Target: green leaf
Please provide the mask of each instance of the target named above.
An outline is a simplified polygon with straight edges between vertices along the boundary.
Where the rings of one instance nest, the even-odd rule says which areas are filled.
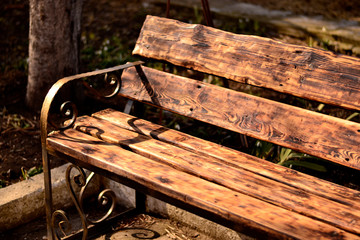
[[[303,167],[320,172],[327,172],[327,169],[323,166],[319,164],[311,162],[305,161],[304,161],[289,160],[280,165],[282,165],[288,167],[292,165],[293,166],[298,166]]]
[[[21,167],[21,171],[23,179],[26,180],[27,180],[29,176],[28,177],[27,169],[26,171],[24,167]]]
[[[282,148],[279,155],[279,159],[280,163],[282,163],[288,160],[289,159],[292,152],[292,149],[284,148]]]
[[[0,188],[6,187],[8,183],[7,181],[0,179]]]
[[[258,157],[264,159],[266,159],[272,152],[274,148],[274,145],[271,143],[263,141],[257,140],[254,147],[253,152],[254,155]]]
[[[322,111],[322,110],[325,106],[325,104],[319,104],[317,108],[318,111]]]
[[[40,173],[43,171],[42,168],[43,167],[32,167],[27,173],[28,177],[31,177]]]
[[[350,120],[355,117],[359,115],[360,114],[356,112],[352,114],[347,118],[346,119],[346,120]]]

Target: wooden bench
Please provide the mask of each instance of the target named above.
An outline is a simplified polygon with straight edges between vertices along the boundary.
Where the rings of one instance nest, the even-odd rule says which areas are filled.
[[[63,158],[80,167],[85,168],[131,187],[144,194],[150,195],[241,232],[260,239],[360,239],[360,192],[270,162],[151,122],[110,108],[76,118],[74,105],[69,102],[62,105],[62,113],[71,119],[64,128],[47,134],[49,110],[60,105],[54,98],[63,86],[75,81],[88,83],[91,78],[104,77],[112,88],[101,91],[108,97],[116,97],[111,103],[127,98],[245,135],[318,157],[354,169],[360,170],[360,124],[312,111],[143,66],[136,62],[108,69],[77,75],[59,80],[49,92],[42,109],[41,123],[47,207],[48,235],[52,237],[51,219],[53,215],[50,178],[47,153]],[[284,93],[360,112],[360,60],[354,57],[339,55],[323,50],[283,43],[262,37],[239,35],[200,25],[194,25],[148,15],[134,49],[134,54],[225,78],[229,80],[271,89]],[[80,200],[76,200],[77,207],[82,210]],[[91,223],[84,221],[86,227]]]

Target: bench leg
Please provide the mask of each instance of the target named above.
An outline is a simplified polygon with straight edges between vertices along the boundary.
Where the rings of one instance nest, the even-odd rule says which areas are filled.
[[[146,210],[146,195],[138,191],[135,192],[136,207],[136,211],[139,213],[144,213]]]
[[[54,238],[53,227],[52,229],[51,222],[52,214],[53,210],[52,193],[51,179],[51,175],[47,150],[43,147],[42,150],[43,169],[44,173],[44,178],[45,198],[45,206],[46,214],[47,230],[47,234],[48,240],[53,240]]]
[[[90,227],[96,226],[107,220],[112,213],[115,207],[116,202],[116,198],[115,194],[112,190],[108,189],[103,190],[97,197],[98,203],[108,208],[105,214],[96,220],[89,219],[87,214],[85,213],[83,204],[84,198],[84,194],[95,174],[96,173],[91,172],[87,177],[83,169],[78,166],[74,165],[70,165],[66,171],[66,182],[68,191],[80,217],[82,226],[82,231],[78,231],[82,233],[82,239],[85,240],[88,235]],[[51,233],[55,239],[61,238],[57,232],[61,232],[61,234],[66,238],[70,237],[74,234],[67,234],[71,229],[71,225],[69,220],[66,214],[63,210],[57,210],[52,213],[51,220]],[[76,193],[73,187],[75,184],[80,187],[80,192]],[[74,176],[71,174],[72,170],[76,170],[78,174]],[[78,239],[79,235],[80,234],[76,234],[77,237],[74,238]],[[58,231],[54,230],[58,228]]]

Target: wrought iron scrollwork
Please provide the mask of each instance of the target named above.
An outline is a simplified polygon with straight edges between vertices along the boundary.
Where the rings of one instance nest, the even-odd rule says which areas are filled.
[[[85,78],[104,77],[104,91],[99,91],[92,89],[99,95],[105,98],[111,98],[118,94],[121,88],[121,74],[124,69],[142,64],[144,62],[138,61],[139,62],[129,63],[111,68],[72,76],[64,78],[55,83],[49,91],[44,101],[41,112],[40,123],[41,135],[42,153],[45,187],[45,201],[47,225],[47,234],[49,240],[56,238],[54,231],[55,223],[55,219],[62,218],[62,221],[59,222],[59,228],[63,235],[69,227],[64,226],[68,226],[69,222],[64,212],[60,210],[53,212],[53,204],[50,171],[46,140],[48,131],[48,122],[57,129],[63,129],[71,127],[76,120],[78,113],[76,106],[72,101],[65,101],[60,105],[60,109],[54,112],[60,117],[65,118],[65,121],[58,123],[51,121],[49,115],[50,109],[55,107],[54,100],[60,90],[66,85],[72,82],[79,81],[84,81]],[[112,201],[110,209],[103,217],[98,220],[87,220],[82,208],[83,194],[77,199],[71,185],[70,187],[70,191],[74,197],[74,201],[80,214],[82,214],[82,218],[84,230],[84,236],[87,236],[87,224],[97,223],[102,221],[110,215],[114,207],[115,201],[115,194],[108,190],[104,190],[99,196],[99,202],[104,203],[107,201]],[[78,178],[83,192],[84,192],[93,176],[92,175],[86,178],[81,168],[75,167],[79,172]],[[72,167],[67,171],[71,171]]]
[[[102,75],[87,77],[83,83],[86,88],[88,89],[91,94],[97,97],[105,98],[106,99],[111,98],[117,95],[119,92],[121,88],[121,77],[123,70],[124,69],[120,69],[120,70],[113,72],[106,73]]]
[[[106,189],[99,193],[97,200],[99,205],[104,206],[109,205],[109,201],[111,204],[109,208],[103,216],[96,220],[92,220],[89,218],[87,218],[87,221],[92,224],[97,224],[102,222],[108,218],[112,213],[115,208],[116,202],[116,196],[114,192],[110,189]]]
[[[60,218],[63,220],[58,221],[58,225],[57,227],[62,234],[64,237],[68,236],[68,232],[70,232],[72,228],[71,224],[66,214],[63,210],[56,210],[52,215],[51,225],[54,230],[56,227],[56,225],[55,227],[58,218]],[[60,239],[61,237],[57,232],[56,235],[56,239]]]
[[[62,130],[69,128],[74,124],[78,115],[78,111],[76,106],[73,102],[69,101],[65,101],[67,102],[62,103],[59,110],[60,117],[67,120],[62,122],[59,124],[55,123],[52,119],[49,119],[49,122],[54,128]]]
[[[87,215],[86,218],[87,223],[92,224],[96,224],[100,223],[109,217],[113,211],[115,207],[116,203],[116,196],[114,192],[110,189],[106,189],[102,191],[101,191],[97,197],[97,201],[100,206],[105,206],[110,205],[109,208],[103,216],[99,217],[99,219],[95,220],[90,219]],[[94,172],[91,172],[88,177],[87,176],[86,182],[82,187],[79,194],[79,202],[81,211],[84,212],[84,205],[83,207],[85,193],[86,189],[91,181],[95,175]]]
[[[65,120],[57,124],[49,115],[51,109],[56,108],[57,104],[54,104],[54,100],[60,90],[64,88],[64,86],[76,81],[80,81],[91,91],[89,92],[97,97],[107,98],[111,98],[117,95],[121,88],[121,76],[124,69],[142,64],[144,62],[138,61],[139,62],[130,63],[107,69],[86,73],[64,78],[60,80],[52,87],[47,95],[43,105],[41,121],[44,127],[48,120],[51,125],[57,129],[65,129],[71,127],[75,121],[78,113],[76,105],[71,101],[65,101],[61,104],[59,109],[54,111],[56,119],[62,118]]]
[[[116,201],[116,197],[114,192],[110,189],[106,189],[101,192],[98,196],[97,200],[99,205],[105,206],[110,205],[108,209],[104,215],[95,220],[90,219],[88,214],[86,214],[83,206],[84,200],[84,194],[95,174],[92,172],[87,176],[82,168],[78,166],[74,165],[70,165],[66,171],[66,182],[68,190],[80,217],[83,231],[83,235],[82,239],[86,239],[88,232],[88,227],[102,222],[106,220],[112,213],[115,207]],[[57,232],[60,232],[64,237],[68,236],[68,232],[72,231],[70,222],[66,215],[64,211],[60,210],[56,210],[52,215],[52,221],[51,225],[55,233],[55,238],[60,240],[60,234]],[[74,184],[80,187],[80,191],[78,195],[73,186]],[[79,173],[77,174],[71,174],[73,169]],[[56,226],[57,218],[62,218]],[[58,229],[58,231],[54,230]]]
[[[75,165],[70,165],[66,171],[66,182],[68,190],[76,208],[80,216],[81,221],[83,230],[83,238],[81,239],[86,239],[88,232],[88,224],[84,213],[81,208],[81,204],[79,200],[76,195],[76,192],[73,187],[72,182],[73,182],[78,186],[82,188],[87,185],[86,182],[87,180],[86,175],[83,169]],[[61,237],[59,233],[55,230],[57,229],[61,232],[63,237],[70,235],[68,233],[71,229],[71,225],[69,220],[66,214],[63,210],[56,210],[52,215],[51,221],[51,225],[52,229],[55,234],[55,239],[60,239]],[[73,176],[71,180],[71,171],[75,168],[78,172],[78,174]],[[56,227],[56,221],[60,216],[62,219]]]
[[[121,87],[121,77],[122,71],[121,69],[120,73],[110,73],[105,74],[105,75],[104,79],[107,86],[112,87],[114,88],[112,92],[112,93],[103,96],[106,98],[110,98],[116,95],[119,91]]]

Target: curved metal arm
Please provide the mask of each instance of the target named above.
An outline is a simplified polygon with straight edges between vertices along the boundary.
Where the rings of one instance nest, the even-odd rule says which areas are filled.
[[[138,65],[142,64],[144,62],[139,61],[137,62],[129,63],[111,68],[85,73],[63,78],[58,81],[53,85],[49,91],[46,96],[41,110],[40,123],[41,137],[42,155],[44,176],[45,194],[45,203],[47,223],[47,229],[48,239],[54,239],[54,235],[53,231],[51,227],[51,221],[53,209],[52,208],[52,199],[51,178],[48,155],[46,147],[46,141],[48,130],[49,113],[53,100],[61,88],[68,83],[88,77],[96,76],[121,71],[127,68]],[[73,114],[72,119],[69,124],[64,127],[69,127],[75,122],[76,118],[76,106],[71,114]],[[117,83],[114,93],[104,97],[111,97],[115,95],[120,89],[120,85]],[[70,103],[63,103],[66,105],[75,106]],[[63,106],[64,110],[66,106]]]

